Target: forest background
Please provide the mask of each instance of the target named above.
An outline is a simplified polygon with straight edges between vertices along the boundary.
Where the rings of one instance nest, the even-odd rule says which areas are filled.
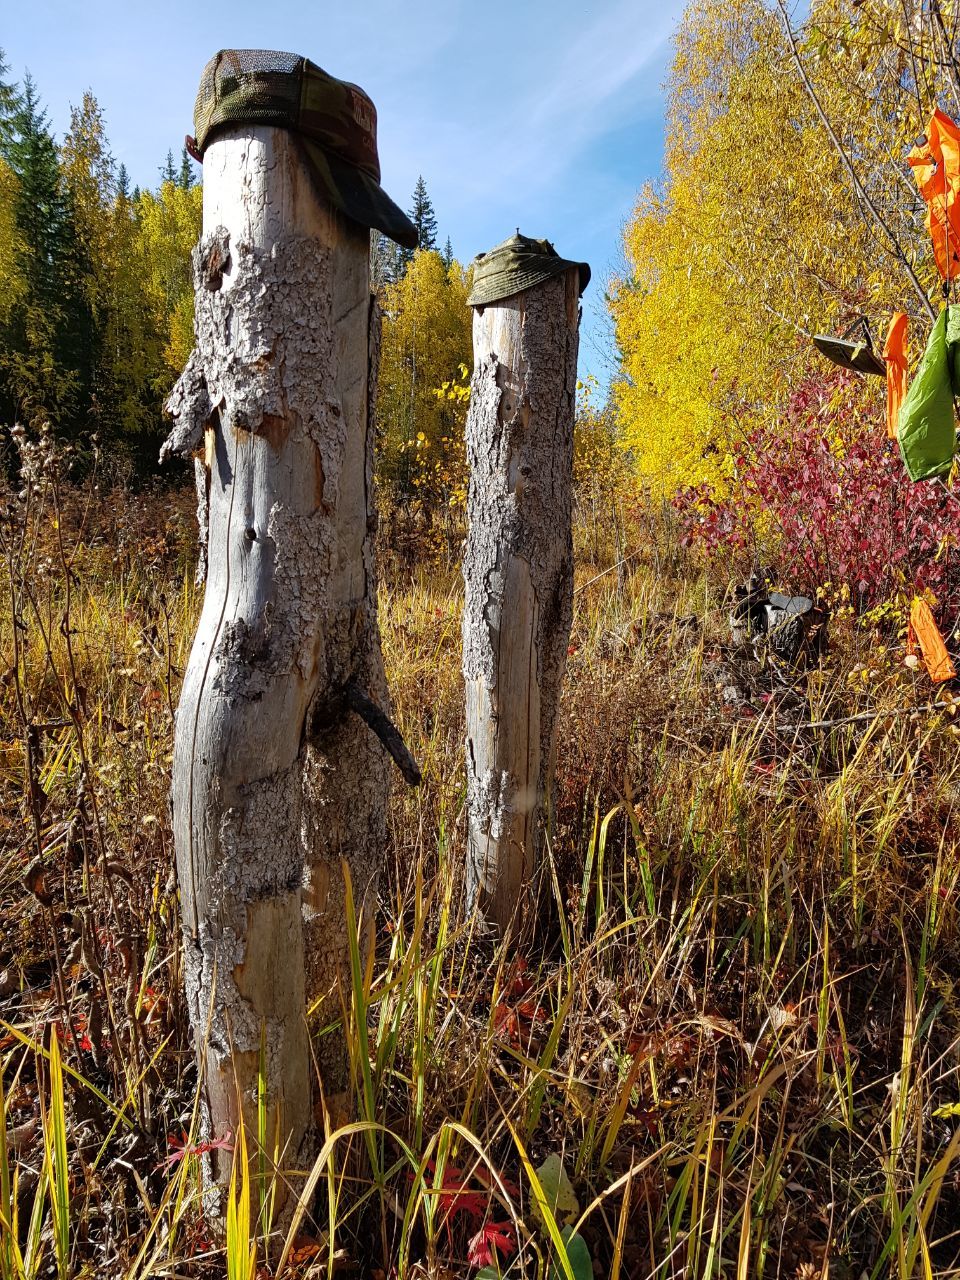
[[[878,341],[893,309],[911,312],[916,353],[932,317],[938,282],[923,221],[924,208],[904,157],[937,103],[956,112],[958,87],[948,7],[857,3],[816,4],[795,37],[777,6],[739,2],[731,6],[693,5],[679,26],[668,82],[663,177],[644,188],[624,232],[618,269],[601,281],[614,339],[611,387],[584,386],[579,435],[579,466],[679,502],[689,537],[760,550],[770,521],[781,524],[789,487],[754,473],[768,462],[779,472],[794,464],[777,454],[777,440],[796,436],[812,405],[829,419],[834,441],[858,438],[879,400],[858,381],[836,381],[808,343],[812,332],[845,328],[861,314],[873,319]],[[126,171],[112,160],[102,112],[91,91],[72,109],[69,129],[57,144],[32,79],[14,85],[5,66],[0,79],[0,420],[44,422],[83,449],[95,437],[142,476],[151,473],[162,433],[161,403],[192,345],[190,253],[200,227],[199,170],[185,153],[168,155],[155,190],[132,189]],[[410,209],[423,234],[421,255],[399,254],[379,235],[372,244],[372,271],[387,315],[379,413],[381,479],[387,496],[430,526],[462,508],[465,478],[462,441],[471,350],[465,267],[438,238],[435,212],[421,177]],[[848,473],[835,446],[828,459],[814,450],[816,482],[832,490]],[[814,534],[815,549],[785,548],[791,569],[814,558],[820,574],[828,553]],[[722,505],[735,474],[748,510]],[[833,534],[841,512],[833,502]]]

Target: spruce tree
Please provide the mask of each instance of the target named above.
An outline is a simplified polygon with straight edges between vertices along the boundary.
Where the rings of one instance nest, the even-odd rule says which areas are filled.
[[[16,84],[6,79],[9,69],[5,57],[4,50],[0,47],[0,155],[6,158],[8,148],[13,136],[13,118],[21,104],[20,96]]]
[[[408,214],[418,233],[418,246],[421,251],[436,250],[437,221],[433,205],[426,188],[424,177],[419,175],[414,191],[412,207],[408,210]],[[413,250],[401,249],[399,255],[404,271],[413,258]]]
[[[114,254],[113,295],[106,349],[113,357],[114,410],[118,428],[128,437],[134,433],[143,441],[152,443],[159,417],[156,390],[150,385],[154,369],[160,362],[158,336],[152,331],[150,306],[138,246],[139,229],[136,214],[137,197],[131,193],[128,173],[121,163],[117,178],[117,192],[113,205],[113,224],[112,237]]]
[[[161,183],[166,183],[168,182],[176,184],[178,179],[178,172],[174,164],[172,149],[168,149],[165,163],[159,169]]]
[[[193,162],[185,146],[183,146],[181,154],[181,160],[179,173],[177,178],[177,182],[180,187],[185,190],[190,190],[197,182],[193,166]]]
[[[114,207],[117,196],[117,175],[108,144],[102,110],[92,93],[86,92],[80,107],[72,107],[70,126],[60,151],[61,177],[73,228],[69,258],[71,290],[64,338],[72,341],[71,362],[77,373],[79,428],[115,434],[118,418],[116,406],[120,395],[115,314],[117,303],[116,277],[118,256],[115,235]]]
[[[6,351],[9,344],[7,325],[15,306],[22,296],[25,288],[23,269],[23,245],[17,225],[18,181],[7,160],[8,148],[13,135],[12,118],[19,105],[19,96],[15,85],[6,80],[7,66],[2,49],[0,49],[0,353]]]
[[[445,268],[449,271],[454,261],[453,251],[450,237],[448,236],[445,243],[444,249],[441,255],[444,263]]]
[[[420,250],[436,249],[437,221],[431,199],[428,194],[423,176],[419,175],[413,195],[413,205],[410,211],[410,216],[417,229]]]
[[[40,104],[34,83],[29,74],[25,77],[21,101],[12,118],[12,137],[6,149],[6,159],[19,179],[18,223],[32,253],[33,281],[41,302],[56,299],[55,276],[66,233],[67,211],[60,179],[57,153],[45,111]]]
[[[48,416],[63,426],[70,415],[76,379],[71,363],[71,337],[66,320],[73,293],[69,264],[73,235],[68,205],[62,186],[56,147],[32,79],[28,73],[4,145],[4,158],[18,181],[14,217],[23,246],[22,271],[26,286],[24,297],[13,310],[0,353],[0,413],[4,418]]]

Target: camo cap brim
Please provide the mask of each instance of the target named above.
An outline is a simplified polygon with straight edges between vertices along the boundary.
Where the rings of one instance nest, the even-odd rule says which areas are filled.
[[[346,215],[362,225],[378,229],[407,249],[418,246],[415,225],[381,188],[376,132],[376,108],[367,94],[356,85],[335,78],[302,56],[278,51],[233,49],[219,51],[208,63],[203,72],[194,111],[193,153],[202,160],[203,151],[218,130],[240,124],[270,124],[293,131],[302,143],[304,157],[319,194]]]
[[[560,258],[550,241],[523,236],[519,232],[486,253],[479,254],[474,260],[472,287],[467,300],[470,306],[484,306],[506,299],[575,267],[579,272],[578,294],[582,295],[590,280],[591,272],[589,264]]]
[[[831,335],[817,334],[812,339],[814,346],[831,361],[839,366],[852,371],[886,377],[887,370],[885,362],[877,355],[864,339],[853,341]]]

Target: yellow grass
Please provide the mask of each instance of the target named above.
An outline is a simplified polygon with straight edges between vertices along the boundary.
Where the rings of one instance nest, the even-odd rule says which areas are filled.
[[[3,1108],[8,1132],[0,1150],[0,1280],[28,1275],[209,1276],[274,1275],[475,1276],[467,1245],[484,1220],[501,1224],[520,1248],[500,1264],[510,1277],[571,1276],[577,1235],[601,1277],[854,1276],[960,1275],[960,1127],[956,811],[960,776],[949,714],[898,714],[818,732],[774,731],[769,703],[726,713],[717,688],[727,656],[723,583],[682,558],[660,513],[647,512],[626,530],[634,555],[625,573],[607,572],[615,553],[595,524],[577,530],[582,557],[560,738],[550,897],[541,931],[504,950],[462,909],[463,785],[459,637],[461,589],[454,565],[385,573],[380,614],[396,718],[425,775],[417,793],[395,787],[373,965],[344,975],[343,999],[356,1087],[356,1123],[327,1134],[313,1169],[283,1170],[300,1192],[295,1223],[274,1220],[264,1173],[275,1152],[238,1157],[225,1249],[203,1218],[196,1074],[183,1001],[167,795],[173,714],[200,597],[192,584],[190,495],[97,494],[50,484],[6,518],[0,635],[7,668],[0,691]],[[808,721],[925,704],[933,692],[903,666],[896,636],[879,637],[844,619],[822,668],[795,683]],[[543,1181],[546,1157],[559,1155],[577,1206],[563,1214]],[[869,653],[875,677],[851,681]]]

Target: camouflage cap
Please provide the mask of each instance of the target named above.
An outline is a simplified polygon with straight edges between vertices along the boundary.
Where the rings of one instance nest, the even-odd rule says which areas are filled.
[[[270,124],[295,132],[320,195],[349,217],[367,227],[377,228],[406,248],[417,247],[417,228],[381,188],[376,136],[377,112],[371,98],[357,86],[333,77],[304,57],[277,50],[221,50],[209,61],[203,72],[194,110],[195,137],[187,141],[193,155],[202,162],[203,151],[217,131],[236,124]]]
[[[473,261],[473,275],[472,288],[467,301],[472,306],[484,306],[507,298],[575,267],[579,270],[579,295],[583,293],[589,282],[591,273],[589,264],[564,259],[559,256],[551,243],[544,239],[534,239],[521,235],[518,228],[516,234],[486,253],[479,254]]]

